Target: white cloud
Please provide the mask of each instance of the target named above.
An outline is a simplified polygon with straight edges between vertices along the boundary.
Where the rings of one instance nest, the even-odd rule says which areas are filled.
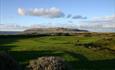
[[[44,17],[53,18],[57,18],[64,17],[64,14],[59,8],[53,7],[49,8],[35,8],[30,10],[26,10],[26,13],[25,10],[26,9],[18,8],[18,11],[19,15],[23,15],[22,16],[26,14],[26,15],[35,16]]]
[[[73,19],[86,19],[88,18],[80,15],[76,15],[71,18]]]
[[[36,16],[41,16],[46,17],[55,18],[64,17],[64,13],[59,9],[55,7],[50,7],[52,8],[35,8],[29,11],[29,15]]]
[[[75,15],[69,14],[65,17],[67,18],[78,19],[87,19],[87,17],[85,16],[79,15]]]
[[[68,13],[67,18],[71,18],[72,16],[73,15],[69,14]]]
[[[25,11],[23,8],[18,8],[18,14],[22,16],[24,16],[26,12]]]

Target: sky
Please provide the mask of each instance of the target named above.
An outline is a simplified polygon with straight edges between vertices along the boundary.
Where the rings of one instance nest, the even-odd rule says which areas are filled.
[[[115,0],[0,0],[0,31],[3,30],[14,30],[16,29],[21,30],[25,29],[29,27],[29,28],[40,27],[59,27],[76,28],[87,29],[97,31],[106,31],[106,29],[110,29],[108,30],[111,31],[115,32]]]

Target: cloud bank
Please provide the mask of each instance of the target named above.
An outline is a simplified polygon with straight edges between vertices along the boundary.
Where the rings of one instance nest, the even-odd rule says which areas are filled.
[[[29,16],[47,17],[46,18],[64,18],[65,17],[65,18],[71,18],[71,19],[87,19],[88,18],[81,15],[72,15],[72,14],[67,14],[65,15],[65,13],[60,9],[55,7],[51,7],[51,8],[33,8],[34,9],[26,10],[22,8],[18,8],[18,14],[22,16],[30,15]],[[66,16],[66,17],[65,17]]]
[[[15,24],[0,24],[0,31],[23,31],[27,29],[28,27]]]
[[[89,20],[83,21],[80,22],[81,26],[80,24],[80,28],[85,29],[87,29],[91,31],[95,31],[100,32],[98,31],[104,32],[108,32],[106,31],[111,32],[115,32],[115,15],[110,16],[98,17],[93,17],[93,18]]]

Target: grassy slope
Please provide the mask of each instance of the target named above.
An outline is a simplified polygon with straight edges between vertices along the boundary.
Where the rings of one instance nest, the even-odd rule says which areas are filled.
[[[79,46],[75,44],[78,42],[78,39],[81,44],[94,42],[98,41],[103,42],[105,41],[101,39],[106,37],[101,36],[103,37],[96,36],[94,37],[89,37],[71,36],[45,36],[43,37],[31,37],[27,38],[17,37],[12,37],[4,38],[0,37],[0,50],[10,51],[8,52],[20,62],[20,64],[24,65],[29,62],[28,61],[32,59],[36,59],[37,57],[46,56],[60,56],[64,58],[70,65],[68,67],[72,69],[70,70],[97,70],[98,69],[102,70],[102,69],[106,70],[110,69],[109,70],[115,69],[114,65],[115,61],[115,55],[109,51],[105,50],[93,50],[84,46]],[[115,46],[114,41],[115,43],[115,38],[113,35],[112,39],[114,40],[110,41],[109,40],[109,45],[106,45],[107,47],[110,46],[114,51]],[[111,37],[107,35],[106,38]]]

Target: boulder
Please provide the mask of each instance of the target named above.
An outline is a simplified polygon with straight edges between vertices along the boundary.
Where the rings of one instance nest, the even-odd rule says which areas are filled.
[[[67,70],[66,67],[66,65],[63,59],[60,57],[48,56],[50,57],[39,57],[38,59],[32,60],[30,61],[28,67],[27,65],[27,70]]]

